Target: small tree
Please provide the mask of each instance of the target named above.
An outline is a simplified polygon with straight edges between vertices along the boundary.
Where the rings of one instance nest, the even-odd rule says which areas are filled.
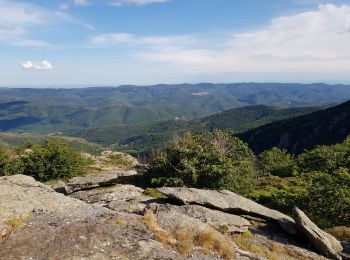
[[[13,173],[19,173],[31,176],[40,181],[45,181],[55,179],[67,179],[82,174],[83,172],[82,168],[83,160],[79,153],[75,152],[63,141],[58,139],[46,141],[43,146],[37,145],[32,145],[30,149],[25,149],[22,153],[13,163],[11,168],[12,168]]]
[[[212,189],[226,189],[243,194],[248,194],[254,185],[252,179],[255,175],[255,156],[248,146],[237,138],[231,136],[224,132],[216,130],[217,131],[194,134],[190,132],[185,133],[184,135],[175,137],[173,141],[168,144],[166,148],[155,152],[148,175],[151,183],[156,186],[182,186]]]
[[[258,157],[262,167],[263,172],[266,176],[270,174],[275,176],[284,177],[291,177],[296,168],[296,164],[293,156],[288,153],[287,150],[274,147],[271,150],[267,150],[261,153]]]

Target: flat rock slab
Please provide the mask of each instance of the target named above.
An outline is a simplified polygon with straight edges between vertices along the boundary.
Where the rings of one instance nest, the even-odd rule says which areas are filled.
[[[87,217],[95,214],[100,210],[101,212],[107,210],[102,208],[98,209],[94,207],[76,199],[67,197],[54,191],[43,184],[35,181],[32,177],[20,175],[0,177],[0,234],[7,227],[6,223],[8,220],[17,218],[23,215],[31,215],[33,212],[42,213],[79,217]]]
[[[317,249],[326,256],[335,259],[342,259],[342,257],[338,254],[343,251],[343,247],[339,241],[331,235],[325,232],[319,228],[306,216],[304,212],[297,208],[293,208],[293,217],[296,223],[297,227],[307,238],[313,245]]]
[[[128,201],[136,198],[141,196],[144,191],[143,189],[132,185],[117,185],[107,188],[101,188],[83,191],[79,191],[72,194],[70,196],[84,201],[88,203],[94,203],[103,204],[108,203],[112,201]]]
[[[284,230],[289,234],[296,235],[297,232],[294,220],[288,216],[275,210],[270,209],[255,202],[229,191],[223,190],[224,191],[205,190],[190,188],[174,188],[164,187],[162,188],[158,188],[158,191],[172,199],[176,200],[184,204],[193,204],[215,209],[233,214],[249,215],[266,219],[277,221]]]
[[[75,177],[69,180],[69,181],[66,186],[67,193],[69,194],[78,191],[91,189],[99,187],[110,186],[122,182],[124,179],[132,177],[137,175],[137,172],[133,170],[129,170],[131,171],[119,171],[103,172],[101,173],[84,176]]]
[[[71,194],[69,196],[83,201],[87,203],[101,206],[117,211],[121,211],[141,214],[148,203],[146,202],[154,200],[150,197],[143,195],[144,189],[131,185],[121,185],[117,184],[117,185],[111,187],[105,188],[100,188],[83,191],[79,191]]]
[[[13,260],[25,260],[29,259],[42,260],[52,259],[63,260],[71,260],[92,259],[99,260],[122,259],[184,259],[182,256],[175,252],[169,247],[158,242],[153,239],[153,233],[148,230],[142,223],[139,216],[134,215],[112,214],[108,214],[97,217],[90,217],[82,220],[70,217],[60,217],[48,215],[42,215],[33,218],[33,220],[6,240],[0,247],[0,259]]]
[[[172,235],[180,231],[184,231],[188,234],[190,234],[194,237],[196,237],[204,232],[211,235],[209,239],[208,237],[208,241],[213,241],[215,240],[220,243],[225,242],[230,249],[235,253],[234,259],[242,259],[267,260],[266,258],[256,255],[253,253],[242,250],[229,238],[214,229],[207,223],[205,223],[200,220],[180,213],[172,212],[167,212],[160,210],[155,213],[157,221],[161,228],[167,231]],[[230,257],[226,259],[231,259]]]
[[[201,206],[195,205],[189,205],[177,206],[169,204],[165,204],[161,205],[157,204],[151,204],[149,207],[156,211],[163,211],[169,213],[174,213],[183,214],[190,217],[200,220],[205,223],[213,227],[218,230],[221,230],[226,233],[242,233],[246,232],[251,225],[250,225],[249,221],[242,217],[235,215],[230,214],[215,210],[212,210]]]

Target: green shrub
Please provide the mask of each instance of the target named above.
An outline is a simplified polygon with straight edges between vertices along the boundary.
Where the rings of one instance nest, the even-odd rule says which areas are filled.
[[[0,176],[6,175],[6,167],[8,163],[9,159],[9,153],[7,149],[5,147],[1,146],[0,147]]]
[[[287,150],[283,149],[275,148],[270,149],[272,150],[268,150],[261,153],[258,158],[262,167],[262,172],[263,170],[264,175],[272,175],[282,177],[290,177],[296,169],[296,164],[293,156],[288,153]]]
[[[42,146],[34,144],[24,150],[22,150],[18,158],[11,163],[11,167],[9,167],[12,174],[22,174],[31,176],[40,181],[45,181],[57,179],[66,179],[83,174],[82,165],[83,167],[84,162],[80,154],[72,150],[64,141],[57,139],[50,139]]]
[[[151,184],[155,186],[183,186],[210,189],[226,189],[237,192],[241,194],[249,194],[254,185],[253,179],[256,175],[255,160],[255,156],[248,146],[237,138],[231,136],[224,132],[217,130],[213,132],[195,133],[188,132],[181,136],[177,136],[165,149],[156,151],[152,160],[148,176]]]
[[[336,225],[341,225],[350,226],[350,174],[348,170],[349,169],[341,168],[334,171],[332,174],[320,172],[311,172],[303,174],[303,178],[308,181],[308,196],[304,199],[302,207],[309,215],[311,219],[314,219],[317,223],[323,227],[330,227]]]
[[[319,171],[329,173],[331,173],[338,169],[342,167],[345,168],[350,169],[350,136],[344,142],[330,146],[324,146],[326,145],[319,146],[309,151],[302,153],[298,158],[298,163],[300,171],[304,172]]]

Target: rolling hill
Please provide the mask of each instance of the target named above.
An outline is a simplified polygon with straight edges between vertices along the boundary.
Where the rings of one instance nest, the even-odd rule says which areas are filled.
[[[21,131],[41,133],[47,133],[98,127],[120,124],[128,124],[132,125],[181,118],[186,120],[203,117],[234,108],[261,104],[271,106],[295,107],[306,106],[320,106],[340,103],[350,99],[350,86],[342,85],[311,84],[255,83],[216,84],[201,83],[193,85],[189,84],[171,85],[137,86],[102,87],[74,89],[38,89],[0,88],[0,131]]]
[[[229,110],[207,117],[201,119],[185,120],[178,119],[161,121],[142,124],[126,125],[117,125],[93,128],[69,132],[70,135],[81,137],[93,142],[107,146],[113,146],[120,150],[126,151],[130,153],[147,153],[153,148],[160,146],[171,139],[173,135],[188,130],[197,131],[219,129],[228,130],[237,133],[271,122],[313,112],[320,108],[315,107],[295,108],[288,108],[272,107],[261,105],[238,108]]]
[[[262,152],[264,150],[274,147],[278,147],[287,149],[291,152],[297,154],[301,152],[305,149],[310,149],[317,145],[331,145],[343,141],[350,133],[350,101],[330,108],[293,118],[270,123],[265,125],[248,131],[238,136],[245,140],[256,153]]]

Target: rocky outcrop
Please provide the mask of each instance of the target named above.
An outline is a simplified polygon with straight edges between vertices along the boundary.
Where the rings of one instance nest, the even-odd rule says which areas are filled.
[[[8,226],[6,222],[20,217],[24,215],[29,215],[36,212],[42,213],[53,214],[60,216],[70,216],[78,218],[82,218],[94,215],[98,212],[104,212],[108,209],[94,207],[76,199],[70,198],[58,193],[39,182],[37,182],[31,177],[20,175],[16,175],[12,176],[0,177],[0,231],[5,229]]]
[[[124,171],[118,170],[120,171],[113,171],[94,174],[90,175],[75,177],[70,179],[66,186],[66,191],[68,194],[79,191],[84,190],[100,187],[111,186],[118,183],[122,183],[133,178],[138,173],[134,170]]]
[[[0,231],[6,231],[0,233],[0,259],[12,260],[31,259],[41,260],[46,259],[196,259],[236,259],[240,260],[259,259],[324,259],[323,257],[304,248],[297,237],[287,235],[278,225],[286,216],[245,199],[233,193],[224,191],[220,192],[191,189],[164,188],[160,189],[163,193],[177,199],[177,203],[169,204],[176,201],[168,199],[153,199],[144,195],[144,190],[132,185],[115,184],[114,180],[109,182],[107,177],[101,172],[94,182],[83,179],[81,189],[65,196],[28,176],[19,175],[4,177],[0,177]],[[57,183],[56,188],[66,185]],[[257,218],[247,217],[248,215],[261,217]]]
[[[222,232],[230,234],[235,233],[242,233],[246,232],[251,225],[250,225],[249,221],[242,217],[235,215],[230,214],[215,210],[212,210],[201,206],[195,205],[187,205],[179,206],[168,204],[159,205],[154,203],[147,207],[151,209],[155,212],[165,212],[171,214],[180,214],[188,216],[199,220],[209,225],[217,230],[221,230]]]
[[[185,259],[182,255],[176,252],[170,247],[159,242],[154,239],[154,234],[143,224],[141,215],[114,211],[78,200],[59,193],[27,176],[17,175],[6,177],[0,177],[0,259],[12,260],[33,259],[39,260],[54,259],[62,260],[75,259]],[[25,219],[20,217],[26,215]]]
[[[184,204],[189,204],[200,205],[230,213],[242,215],[249,215],[271,220],[277,221],[284,230],[290,234],[296,235],[297,233],[294,220],[288,216],[277,211],[270,209],[248,199],[226,190],[222,191],[203,190],[192,188],[174,188],[165,187],[157,189],[161,193]]]
[[[338,254],[343,251],[343,247],[339,241],[331,235],[325,232],[319,228],[298,208],[294,208],[292,214],[293,212],[293,217],[296,223],[297,227],[300,231],[312,244],[312,245],[326,256],[335,259],[342,259],[342,257]]]
[[[204,223],[198,219],[190,217],[180,213],[174,212],[168,212],[160,210],[155,213],[156,225],[159,224],[160,232],[167,232],[165,236],[166,236],[170,243],[178,244],[183,243],[186,247],[194,241],[199,249],[205,251],[205,247],[214,247],[218,254],[222,256],[225,259],[244,259],[265,260],[267,258],[256,255],[256,254],[239,249],[235,243],[230,239],[211,227],[208,223]]]
[[[121,211],[137,213],[142,213],[149,201],[155,201],[150,197],[143,195],[144,190],[138,187],[131,185],[121,185],[120,184],[110,187],[94,189],[83,191],[79,191],[68,195],[88,203],[101,206],[118,211]]]
[[[25,260],[29,259],[42,260],[50,259],[65,260],[90,259],[100,260],[121,259],[183,259],[183,257],[166,245],[154,240],[154,235],[145,227],[140,219],[141,217],[134,214],[122,214],[114,213],[93,217],[93,216],[81,219],[67,216],[61,217],[51,214],[33,215],[27,226],[23,227],[20,231],[16,232],[0,246],[0,259],[13,260]]]

